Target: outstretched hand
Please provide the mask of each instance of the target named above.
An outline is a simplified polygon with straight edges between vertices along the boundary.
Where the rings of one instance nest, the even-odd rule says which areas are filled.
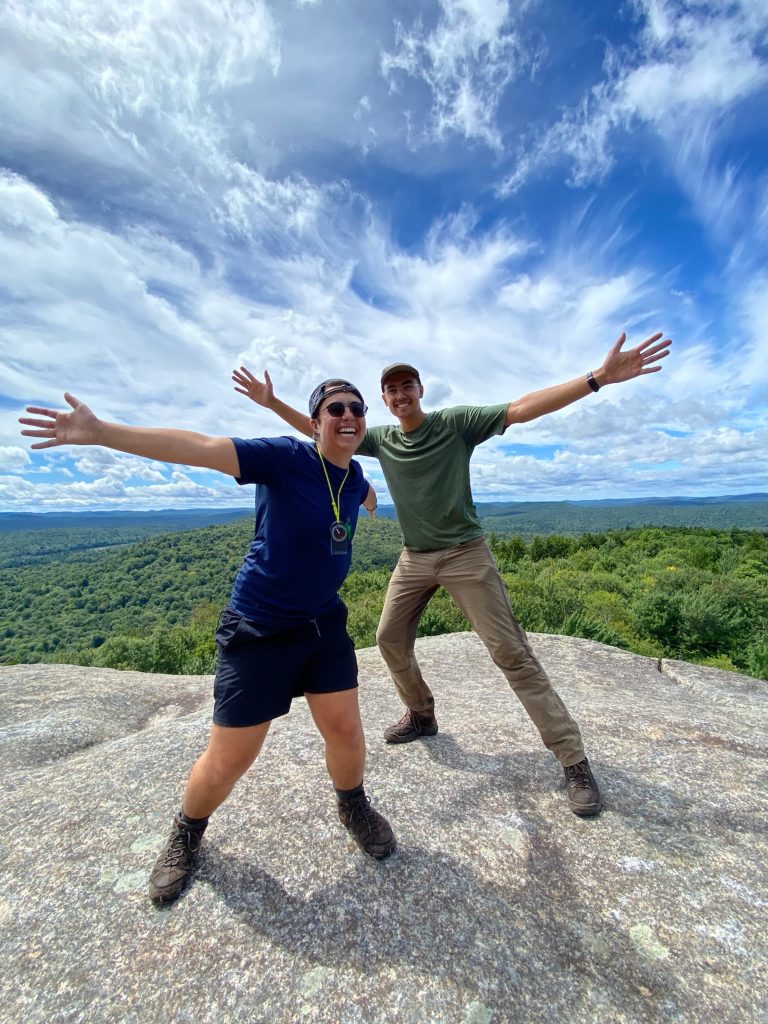
[[[652,365],[667,356],[672,343],[670,339],[658,340],[663,337],[662,333],[656,333],[634,348],[627,351],[621,351],[626,339],[626,334],[623,332],[609,352],[603,364],[604,383],[617,383],[632,379],[640,375],[657,372],[663,368],[659,365]]]
[[[19,418],[20,423],[37,429],[20,431],[23,436],[47,438],[48,440],[32,444],[31,449],[43,449],[67,444],[78,445],[95,444],[99,420],[88,406],[76,399],[72,394],[65,392],[63,397],[72,408],[72,413],[41,407],[26,407],[27,412],[44,418]]]
[[[273,386],[268,371],[264,370],[264,381],[259,381],[246,367],[242,366],[237,370],[233,371],[232,378],[236,385],[234,390],[245,395],[258,404],[266,407],[270,406],[274,398]]]

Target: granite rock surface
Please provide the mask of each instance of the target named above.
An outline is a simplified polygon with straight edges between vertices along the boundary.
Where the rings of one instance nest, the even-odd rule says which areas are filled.
[[[156,910],[146,897],[147,877],[180,799],[187,773],[207,741],[213,680],[53,665],[0,667],[0,763],[3,773],[0,861],[1,1005],[6,1024],[134,1022],[441,1024],[672,1022],[764,1023],[768,1001],[768,849],[768,684],[716,670],[652,660],[582,639],[532,634],[531,641],[584,734],[592,765],[604,791],[605,810],[598,819],[582,820],[569,813],[561,772],[476,635],[456,634],[418,641],[418,657],[436,695],[439,735],[403,746],[385,746],[380,733],[403,713],[377,650],[359,651],[362,710],[368,744],[367,790],[396,830],[400,850],[380,864],[360,854],[337,820],[320,739],[303,700],[274,724],[257,762],[210,822],[196,879],[171,909]]]

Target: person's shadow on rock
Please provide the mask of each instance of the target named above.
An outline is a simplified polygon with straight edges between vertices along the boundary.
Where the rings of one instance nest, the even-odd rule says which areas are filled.
[[[595,987],[610,994],[615,1006],[630,1018],[645,1019],[654,1004],[670,1006],[678,1003],[678,986],[673,972],[640,956],[618,924],[606,919],[600,904],[577,899],[579,863],[566,860],[544,823],[529,823],[528,856],[510,862],[510,875],[503,885],[484,878],[469,864],[418,845],[402,846],[391,859],[376,864],[361,854],[354,855],[348,870],[331,885],[322,885],[297,897],[246,856],[219,855],[215,845],[209,845],[194,884],[210,884],[233,912],[256,934],[287,951],[329,968],[350,968],[372,973],[415,966],[464,990],[482,992],[486,1005],[513,1006],[522,994],[577,1018],[579,1005],[589,1006]],[[601,958],[594,953],[594,937],[599,936],[606,952]]]

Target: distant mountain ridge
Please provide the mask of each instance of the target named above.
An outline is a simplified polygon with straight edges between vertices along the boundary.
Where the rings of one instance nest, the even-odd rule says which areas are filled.
[[[70,528],[88,525],[88,521],[102,527],[123,527],[140,526],[150,532],[171,532],[177,529],[191,529],[230,522],[253,514],[253,505],[229,509],[222,508],[202,509],[172,509],[141,511],[123,510],[89,510],[58,512],[0,512],[0,531]],[[176,522],[180,525],[168,525]]]
[[[512,505],[518,506],[550,504],[554,505],[605,506],[656,504],[668,504],[672,505],[687,504],[704,504],[731,503],[768,501],[768,493],[755,492],[747,494],[693,497],[689,496],[654,496],[634,498],[598,499],[565,499],[560,502],[516,502],[478,503],[477,507],[486,510],[492,506],[502,507]]]
[[[88,525],[89,521],[101,527],[120,527],[139,526],[148,532],[168,532],[230,522],[252,514],[252,505],[233,508],[203,508],[136,511],[128,510],[97,510],[34,512],[0,512],[0,531],[47,529]],[[685,496],[571,500],[539,502],[476,502],[477,512],[489,530],[494,528],[492,520],[505,517],[521,517],[531,515],[550,523],[553,514],[564,513],[569,509],[618,509],[629,510],[635,507],[647,512],[650,507],[662,509],[679,508],[694,510],[697,506],[733,506],[755,505],[760,522],[731,524],[748,529],[768,529],[768,493],[756,492],[747,494],[692,497]],[[379,516],[396,519],[394,505],[379,505]],[[692,518],[689,525],[708,525]],[[555,529],[568,530],[567,521]],[[593,529],[605,529],[611,527],[596,525]],[[549,532],[554,528],[548,525],[544,529]],[[675,524],[682,522],[675,516]],[[643,522],[649,521],[643,514]]]

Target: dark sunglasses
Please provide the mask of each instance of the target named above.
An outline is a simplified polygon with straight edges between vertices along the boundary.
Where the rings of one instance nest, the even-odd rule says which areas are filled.
[[[361,402],[357,401],[353,401],[346,403],[340,401],[336,401],[328,404],[324,409],[332,418],[341,418],[348,407],[355,418],[363,418],[366,414],[368,410],[367,406]]]

